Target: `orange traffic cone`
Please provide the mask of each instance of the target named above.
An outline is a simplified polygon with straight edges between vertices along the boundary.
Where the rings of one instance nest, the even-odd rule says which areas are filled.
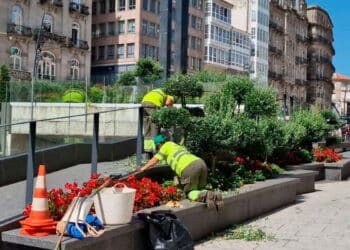
[[[40,165],[39,167],[34,194],[31,211],[29,217],[24,220],[20,221],[22,227],[21,234],[37,236],[46,236],[50,234],[55,234],[56,222],[51,218],[50,213],[48,207],[48,201],[46,187],[46,182],[45,178],[46,172],[45,165]]]

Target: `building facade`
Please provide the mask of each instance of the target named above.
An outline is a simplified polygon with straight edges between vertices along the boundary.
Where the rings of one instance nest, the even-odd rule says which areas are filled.
[[[125,71],[132,70],[139,59],[145,57],[151,57],[158,61],[159,57],[160,0],[94,0],[92,4],[92,51],[91,55],[92,67],[92,80],[96,83],[114,83],[117,79],[118,75]],[[188,72],[202,69],[204,56],[204,0],[190,0],[188,38]],[[174,43],[176,25],[175,24],[175,2],[174,0],[172,12],[172,40]],[[172,52],[171,57],[172,65],[174,60],[174,53]],[[172,51],[176,48],[172,45]],[[172,66],[171,70],[175,70]]]
[[[333,25],[330,17],[325,10],[317,6],[311,6],[307,8],[307,15],[309,23],[309,32],[310,42],[308,52],[309,65],[308,66],[308,76],[307,99],[308,103],[320,105],[323,108],[330,108],[334,86],[332,82],[332,77],[335,71],[335,68],[332,63],[332,59],[335,53],[333,46]]]
[[[332,81],[334,85],[334,92],[332,96],[332,102],[335,106],[341,116],[345,116],[349,117],[350,115],[350,77],[336,73],[332,76]]]
[[[306,103],[307,69],[308,64],[307,55],[308,43],[308,23],[306,13],[306,6],[305,1],[279,0],[270,0],[270,19],[269,24],[270,28],[269,39],[269,85],[277,90],[283,111],[288,115],[294,108],[302,106]]]
[[[90,13],[91,5],[91,1],[71,0],[72,1],[54,0],[42,0],[38,1],[20,0],[1,0],[0,5],[0,60],[10,66],[12,78],[16,80],[30,80],[32,76],[34,66],[36,42],[39,28],[43,22],[43,30],[44,42],[42,45],[40,58],[39,58],[36,78],[40,80],[55,81],[78,80],[89,80],[90,76],[90,56],[91,26],[91,17]]]
[[[233,27],[232,24],[232,11],[233,6],[227,2],[222,0],[207,0],[205,10],[206,10],[205,29],[205,68],[212,70],[220,71],[233,74],[245,72],[249,72],[251,43],[249,33],[243,31]]]

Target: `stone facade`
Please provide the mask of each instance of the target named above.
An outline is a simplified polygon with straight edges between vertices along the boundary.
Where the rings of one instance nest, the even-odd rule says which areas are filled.
[[[334,92],[332,96],[332,101],[337,109],[341,116],[345,116],[349,117],[350,115],[350,77],[335,73],[333,76],[332,80],[334,85]]]
[[[317,104],[321,108],[329,108],[331,105],[331,97],[333,89],[330,79],[334,71],[334,67],[332,63],[332,58],[334,54],[334,50],[332,45],[333,39],[332,31],[333,25],[326,11],[316,6],[307,8],[305,0],[294,1],[290,0],[270,0],[269,68],[269,85],[278,91],[279,99],[281,101],[282,109],[287,115],[291,113],[293,109],[309,105],[313,105]]]
[[[334,88],[332,81],[332,77],[335,69],[332,63],[332,59],[335,53],[332,43],[333,43],[333,25],[330,17],[325,10],[317,6],[311,6],[307,8],[307,15],[309,23],[309,31],[310,43],[308,51],[308,57],[309,61],[308,70],[308,76],[307,99],[308,103],[313,104],[318,104],[322,108],[331,108],[332,95]]]
[[[306,14],[306,6],[304,2],[300,0],[299,5],[294,1],[284,0],[286,1],[270,0],[270,9],[269,62],[269,85],[277,90],[279,99],[281,102],[282,110],[288,115],[297,107],[303,106],[306,102],[307,67],[308,63],[307,59],[308,37],[308,24]]]
[[[36,41],[37,34],[43,19],[45,32],[43,34],[45,38],[42,48],[37,71],[37,79],[53,81],[78,80],[89,80],[90,76],[90,62],[91,18],[90,11],[92,2],[88,0],[84,1],[74,0],[69,1],[57,0],[42,0],[38,1],[20,0],[2,0],[0,3],[0,60],[10,66],[12,78],[19,80],[30,80],[32,75],[35,55]]]
[[[160,0],[108,0],[96,1],[94,0],[92,10],[93,15],[92,22],[92,32],[93,36],[92,45],[92,76],[93,82],[100,83],[114,83],[120,73],[133,69],[136,63],[140,58],[147,57],[151,57],[158,61],[159,57],[160,4]],[[202,69],[204,61],[204,0],[191,0],[189,11],[188,46],[188,71],[190,72]],[[172,41],[174,41],[175,35],[175,0],[174,2],[172,16]],[[174,58],[174,52],[172,52],[172,63]],[[174,44],[171,49],[174,51]],[[172,65],[171,70],[174,70]]]

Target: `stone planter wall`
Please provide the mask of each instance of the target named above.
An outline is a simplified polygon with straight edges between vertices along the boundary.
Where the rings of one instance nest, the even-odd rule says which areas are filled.
[[[288,170],[306,170],[317,171],[318,173],[315,178],[316,181],[323,180],[325,179],[325,172],[324,163],[314,162],[310,163],[308,163],[296,165],[288,166],[285,168]]]
[[[350,159],[343,159],[339,161],[334,163],[325,163],[325,176],[326,180],[335,180],[339,181],[347,179],[350,175]]]
[[[186,200],[181,203],[183,207],[171,210],[182,220],[189,230],[194,240],[199,240],[213,232],[247,220],[295,202],[297,191],[297,186],[301,183],[299,179],[286,177],[259,182],[251,185],[247,185],[240,189],[240,193],[230,195],[224,198],[225,205],[223,209],[219,212],[214,209],[207,209],[204,204],[200,203],[190,202]],[[147,249],[147,235],[144,222],[134,220],[131,224],[120,226],[109,227],[106,233],[99,238],[80,240],[65,238],[62,244],[62,250],[79,249],[89,250],[96,249],[110,250],[115,249],[122,250],[140,250]],[[2,249],[54,249],[57,238],[57,236],[51,236],[42,238],[32,237],[25,237],[19,234],[19,229],[16,229],[2,233],[2,241],[5,243]],[[170,209],[164,206],[146,210],[146,211]]]

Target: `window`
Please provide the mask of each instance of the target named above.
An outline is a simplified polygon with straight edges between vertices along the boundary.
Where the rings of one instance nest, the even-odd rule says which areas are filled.
[[[146,35],[147,34],[147,30],[148,22],[144,20],[142,20],[142,30],[141,31],[143,35]]]
[[[96,37],[97,36],[96,29],[96,24],[92,24],[92,30],[91,28],[92,32],[92,37]]]
[[[143,10],[147,11],[148,9],[148,2],[150,1],[146,0],[143,0],[143,4],[142,7],[143,5]]]
[[[99,36],[102,37],[106,35],[106,27],[105,23],[100,23],[99,26]]]
[[[101,14],[105,14],[106,12],[106,0],[100,0],[100,12]]]
[[[55,56],[50,52],[42,52],[41,56],[41,60],[39,62],[38,73],[38,77],[39,79],[43,79],[54,80],[55,78],[56,73],[55,70],[56,66],[55,61]]]
[[[149,11],[151,12],[156,13],[156,0],[150,0],[150,7]]]
[[[99,46],[98,49],[98,60],[104,60],[105,47],[103,46]]]
[[[136,0],[129,0],[129,10],[135,9],[136,5]]]
[[[72,41],[74,45],[78,46],[79,44],[79,24],[75,23],[73,23],[72,28]]]
[[[11,12],[11,23],[18,25],[22,25],[22,10],[20,6],[16,5],[14,5],[13,7],[12,5]]]
[[[117,58],[124,58],[124,53],[125,55],[124,48],[124,44],[119,44],[121,45],[117,45]]]
[[[91,50],[91,61],[95,61],[96,59],[96,47],[92,47]]]
[[[11,61],[10,65],[12,69],[17,70],[21,70],[21,51],[20,49],[16,47],[12,47],[11,50],[11,54],[10,59],[11,57]]]
[[[124,11],[125,9],[125,4],[126,6],[125,0],[119,0],[119,6],[118,7],[119,11]]]
[[[130,43],[128,44],[127,45],[127,57],[134,57],[135,53],[135,45],[134,43]]]
[[[79,61],[76,59],[72,59],[70,62],[70,79],[73,80],[78,80],[79,78]]]
[[[118,33],[120,34],[125,33],[125,21],[119,21],[118,24]]]
[[[114,13],[115,11],[115,0],[109,0],[109,11],[110,13]]]
[[[96,15],[97,11],[97,4],[98,3],[94,2],[92,4],[92,15]]]
[[[43,19],[43,27],[45,31],[49,32],[53,32],[53,17],[47,14],[46,13]]]
[[[129,20],[128,21],[128,33],[135,33],[135,19],[131,19]]]
[[[107,59],[112,60],[110,59],[114,59],[115,50],[115,46],[113,45],[108,45],[107,50]]]
[[[153,23],[149,23],[148,28],[148,35],[153,36],[153,38],[156,34],[156,30],[155,29],[156,25]]]
[[[113,36],[115,33],[115,22],[109,22],[108,25],[108,35]]]

